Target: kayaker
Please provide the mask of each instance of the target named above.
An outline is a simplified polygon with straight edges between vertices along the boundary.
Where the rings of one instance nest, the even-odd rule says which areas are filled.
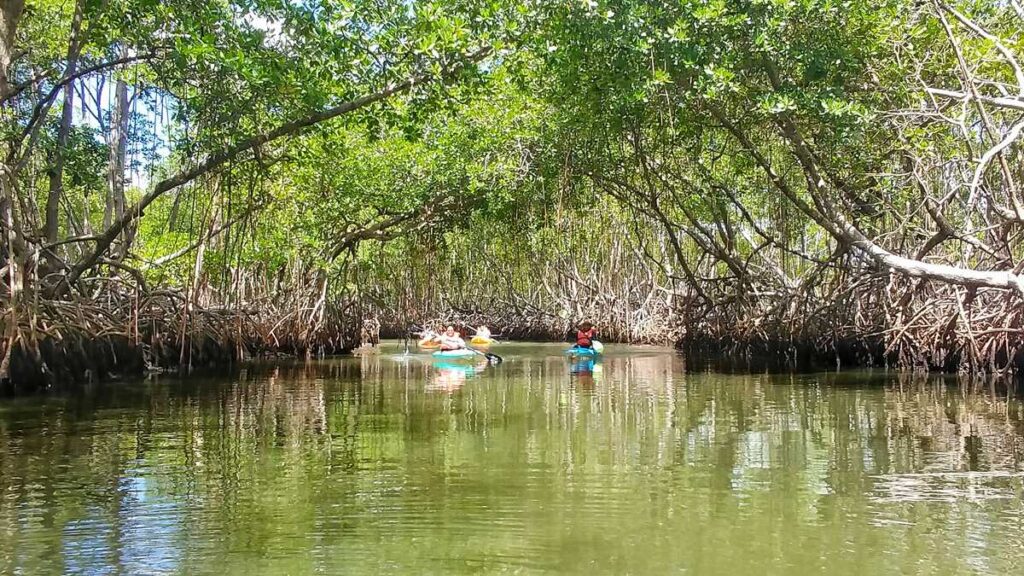
[[[420,345],[429,344],[435,342],[440,338],[440,334],[429,328],[425,328],[419,335],[420,337],[419,341]]]
[[[485,325],[482,325],[476,329],[476,335],[483,338],[490,339],[491,337],[491,333]]]
[[[449,325],[445,331],[440,337],[440,349],[443,351],[451,351],[466,348],[466,343],[455,330],[453,326]]]
[[[584,320],[578,327],[576,338],[576,346],[580,348],[593,348],[593,341],[597,333],[596,330],[590,322]]]

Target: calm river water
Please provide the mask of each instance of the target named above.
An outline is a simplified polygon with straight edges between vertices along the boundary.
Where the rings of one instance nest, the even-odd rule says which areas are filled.
[[[404,358],[394,343],[359,357],[251,368],[232,377],[152,380],[107,384],[75,394],[0,400],[0,574],[243,574],[477,573],[696,574],[1024,574],[1024,413],[1020,402],[986,390],[967,392],[954,381],[874,372],[775,376],[685,372],[682,359],[665,349],[613,346],[597,365],[571,364],[561,353],[565,345],[505,344],[493,349],[507,358],[501,366],[435,364],[423,353]]]

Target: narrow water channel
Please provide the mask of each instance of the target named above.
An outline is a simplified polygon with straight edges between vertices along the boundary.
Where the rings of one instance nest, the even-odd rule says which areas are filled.
[[[610,345],[598,363],[569,363],[561,345],[508,344],[492,349],[506,358],[502,365],[433,363],[428,354],[403,355],[396,343],[357,357],[255,367],[229,377],[152,380],[106,384],[77,393],[0,400],[0,574],[358,574],[362,573],[799,574],[1024,574],[1024,413],[1020,402],[989,390],[965,391],[953,379],[905,377],[886,372],[768,376],[685,372],[682,359],[666,349]]]

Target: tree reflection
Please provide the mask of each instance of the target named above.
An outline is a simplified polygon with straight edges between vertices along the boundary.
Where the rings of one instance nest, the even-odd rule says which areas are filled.
[[[977,546],[1007,547],[1021,510],[1022,405],[984,386],[942,378],[872,373],[769,375],[688,374],[675,354],[640,352],[578,367],[557,354],[522,355],[501,365],[452,367],[379,353],[350,359],[251,368],[231,380],[158,380],[141,386],[97,389],[87,396],[6,402],[0,409],[0,572],[138,571],[212,572],[212,559],[232,556],[231,571],[335,572],[354,565],[368,570],[381,557],[391,558],[396,571],[446,571],[450,566],[429,551],[496,558],[559,570],[581,569],[550,544],[569,538],[602,543],[600,550],[623,557],[644,548],[653,572],[683,560],[696,570],[724,573],[758,557],[765,565],[900,570],[880,559],[892,555],[955,566],[978,556]],[[730,560],[702,555],[711,544],[743,550]],[[646,541],[610,540],[611,534],[648,534]],[[998,571],[1021,558],[1013,555],[988,566]],[[649,527],[652,521],[671,531],[671,541]]]

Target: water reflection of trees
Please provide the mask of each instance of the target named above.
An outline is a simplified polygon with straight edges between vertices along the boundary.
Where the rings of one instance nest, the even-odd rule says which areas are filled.
[[[528,521],[557,515],[594,521],[597,509],[610,518],[623,506],[641,507],[694,542],[717,538],[724,542],[779,531],[781,523],[808,528],[795,535],[810,542],[808,553],[826,554],[827,544],[841,551],[854,531],[814,534],[812,529],[848,517],[886,524],[921,520],[923,502],[980,501],[987,526],[1001,522],[984,502],[1019,493],[1023,427],[1020,404],[990,391],[936,379],[863,374],[789,376],[686,374],[678,356],[654,354],[607,358],[583,381],[560,356],[518,358],[487,369],[444,395],[429,391],[438,369],[426,361],[371,354],[355,359],[251,369],[230,380],[157,381],[135,391],[101,389],[91,396],[33,404],[0,412],[0,534],[7,554],[0,555],[0,572],[75,571],[62,560],[127,567],[162,561],[173,571],[202,571],[202,563],[232,550],[285,549],[291,571],[312,571],[333,565],[329,552],[343,533],[379,540],[378,530],[419,530],[415,518],[457,524],[473,517],[466,501]],[[962,524],[964,512],[955,507],[942,510],[935,531]],[[924,528],[897,528],[912,547]],[[510,542],[522,526],[508,526]],[[557,538],[558,522],[546,529]],[[640,523],[622,529],[648,530]]]

